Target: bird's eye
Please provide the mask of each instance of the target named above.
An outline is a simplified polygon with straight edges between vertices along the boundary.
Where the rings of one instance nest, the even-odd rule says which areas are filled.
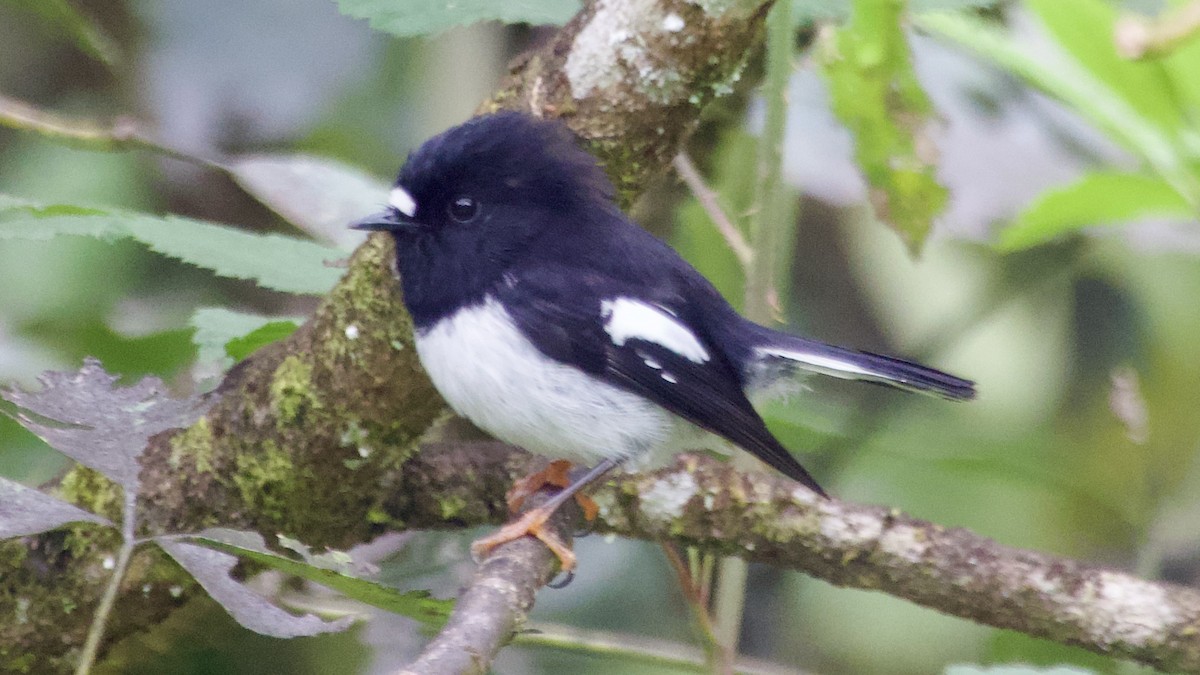
[[[480,210],[480,206],[479,202],[470,196],[461,195],[452,200],[448,207],[448,214],[454,220],[460,223],[467,223],[474,219],[478,214]]]

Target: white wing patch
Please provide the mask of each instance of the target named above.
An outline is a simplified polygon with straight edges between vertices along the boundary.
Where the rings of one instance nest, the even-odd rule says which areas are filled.
[[[407,191],[397,185],[389,192],[388,204],[408,217],[413,217],[416,211],[417,205],[413,197]]]
[[[782,349],[760,348],[756,350],[761,356],[773,356],[797,362],[806,365],[815,371],[838,377],[853,379],[867,378],[876,379],[880,378],[879,374],[865,369],[858,365],[847,361],[814,354]]]
[[[633,298],[619,297],[601,302],[602,314],[605,318],[605,330],[615,345],[622,346],[630,339],[640,339],[660,345],[695,363],[704,363],[711,357],[695,335],[668,311]]]

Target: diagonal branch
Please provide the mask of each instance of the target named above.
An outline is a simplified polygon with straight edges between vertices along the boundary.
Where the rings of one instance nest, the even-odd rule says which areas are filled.
[[[445,627],[416,660],[395,675],[457,675],[461,673],[485,674],[497,652],[510,642],[525,622],[537,591],[549,581],[554,570],[556,558],[546,547],[532,537],[524,537],[497,547],[478,567],[470,584],[461,594]],[[555,513],[548,524],[561,541],[570,542],[571,527],[578,521],[578,510],[568,505]],[[543,491],[526,500],[526,509],[535,508],[552,496],[548,491]]]
[[[801,572],[840,586],[882,591],[952,615],[1134,661],[1172,672],[1200,672],[1200,590],[1143,580],[1128,574],[1042,553],[1009,547],[960,528],[947,528],[883,507],[820,499],[780,476],[743,472],[703,455],[684,455],[672,466],[653,473],[620,476],[593,493],[601,509],[595,526],[597,531],[650,540],[669,540]],[[429,462],[418,480],[458,499],[469,498],[470,481],[461,470],[503,473],[515,460],[502,444],[432,446],[421,453],[421,462]],[[546,578],[553,561],[549,555],[529,564],[541,567],[515,570],[507,580]],[[588,574],[587,561],[581,560],[579,573]],[[521,592],[535,592],[541,581]]]

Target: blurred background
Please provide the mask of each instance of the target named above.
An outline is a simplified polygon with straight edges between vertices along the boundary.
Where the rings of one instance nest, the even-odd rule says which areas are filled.
[[[795,67],[789,84],[784,173],[799,202],[780,315],[792,329],[831,342],[913,358],[979,382],[979,400],[956,405],[838,381],[766,410],[772,428],[831,492],[846,500],[884,504],[947,526],[962,526],[1011,546],[1026,547],[1192,585],[1200,568],[1200,472],[1196,465],[1200,392],[1200,229],[1191,219],[1096,217],[1098,226],[1016,252],[996,247],[997,233],[1045,191],[1097,170],[1135,170],[1140,158],[1076,111],[984,59],[922,32],[909,34],[916,72],[936,111],[937,175],[950,197],[925,248],[915,258],[895,232],[873,218],[849,136],[830,110],[828,89],[810,50],[822,12],[799,2]],[[200,157],[295,151],[337,159],[388,182],[408,152],[430,135],[465,120],[497,84],[507,61],[553,30],[486,23],[407,40],[374,31],[327,0],[118,0],[70,3],[98,34],[90,43],[35,0],[0,1],[0,94],[55,112],[100,119],[128,116],[144,121],[159,142]],[[160,256],[132,241],[58,237],[45,241],[0,240],[0,383],[33,386],[42,370],[74,370],[90,354],[127,380],[154,373],[182,392],[203,385],[189,320],[199,307],[217,306],[265,315],[304,316],[317,299],[268,291]],[[814,673],[941,673],[954,664],[1069,664],[1103,673],[1139,671],[1087,653],[945,616],[878,593],[840,589],[795,573],[752,566],[741,649],[746,654]],[[224,173],[150,152],[97,152],[0,126],[0,193],[45,203],[92,205],[192,216],[255,231],[307,236],[257,201]],[[425,640],[412,621],[379,615],[346,634],[281,642],[242,630],[211,602],[197,601],[155,631],[121,644],[108,668],[127,673],[377,673],[402,664]],[[658,546],[590,537],[577,543],[582,568],[570,587],[540,594],[535,619],[695,643],[688,608]],[[748,210],[754,172],[745,170],[763,119],[758,56],[732,93],[711,105],[688,150],[733,216]],[[676,246],[738,305],[743,295],[741,269],[695,200],[673,175],[660,179],[633,209],[640,222]],[[417,534],[383,569],[401,585],[451,596],[466,577],[468,533]],[[513,647],[495,664],[496,673],[675,672],[616,659]],[[63,471],[67,460],[0,415],[0,473],[30,485]],[[1021,3],[989,4],[985,14],[1036,57],[1062,47]]]

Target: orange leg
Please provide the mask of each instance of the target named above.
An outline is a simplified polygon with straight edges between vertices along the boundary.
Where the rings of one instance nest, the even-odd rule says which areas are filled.
[[[570,547],[544,525],[557,509],[557,505],[550,509],[548,504],[526,512],[518,519],[507,524],[496,532],[474,542],[471,547],[472,555],[479,560],[486,558],[494,548],[527,535],[532,535],[541,541],[558,557],[562,571],[569,574],[576,566],[576,558]]]
[[[540,489],[547,485],[563,489],[567,488],[571,483],[569,473],[572,466],[571,462],[564,460],[556,460],[551,462],[543,469],[516,480],[506,495],[506,500],[511,513],[518,513],[526,500]],[[598,513],[599,507],[591,498],[586,495],[576,492],[575,497],[576,501],[582,510],[586,521],[593,521]]]
[[[562,460],[553,462],[545,469],[516,482],[507,495],[508,506],[515,512],[533,492],[547,484],[563,488],[560,492],[544,504],[525,513],[493,534],[478,540],[472,544],[472,554],[478,560],[485,558],[497,547],[526,535],[534,536],[541,541],[558,557],[563,572],[571,572],[575,567],[576,559],[569,546],[544,525],[561,505],[573,497],[578,501],[588,521],[594,519],[598,512],[598,507],[593,500],[582,495],[579,491],[621,463],[619,459],[604,459],[579,480],[571,482],[568,475],[570,463]]]

